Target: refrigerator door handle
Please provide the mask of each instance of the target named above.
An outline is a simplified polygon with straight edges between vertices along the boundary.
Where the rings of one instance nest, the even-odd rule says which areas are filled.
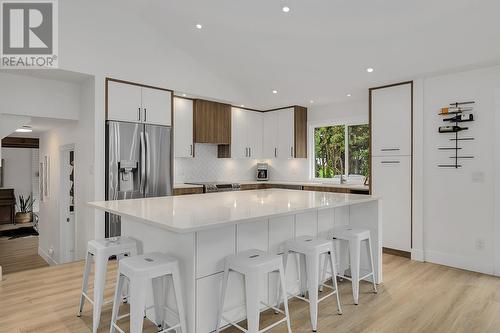
[[[146,175],[150,175],[151,173],[151,169],[150,171],[151,165],[151,161],[150,142],[149,133],[147,132],[145,132],[146,152],[146,165],[145,163],[146,169]],[[146,196],[148,193],[149,192],[148,183],[147,179],[145,179],[144,195]]]
[[[140,154],[141,162],[141,171],[140,188],[144,195],[144,193],[146,180],[146,171],[145,167],[146,157],[146,145],[144,137],[144,133],[145,132],[141,131],[140,136],[140,144],[141,150]]]

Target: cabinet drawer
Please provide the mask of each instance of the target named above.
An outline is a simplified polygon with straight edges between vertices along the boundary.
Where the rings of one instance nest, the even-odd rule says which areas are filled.
[[[236,233],[235,234],[236,226],[229,226],[220,228],[201,231],[196,233],[196,277],[199,278],[223,271],[224,267],[224,258],[227,256],[235,253],[236,239],[235,241]]]

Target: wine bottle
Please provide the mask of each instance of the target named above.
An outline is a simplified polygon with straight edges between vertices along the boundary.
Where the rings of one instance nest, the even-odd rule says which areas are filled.
[[[473,114],[460,114],[451,118],[447,118],[443,119],[443,121],[458,122],[474,121],[473,120]]]
[[[438,130],[440,134],[441,133],[450,133],[463,131],[469,129],[466,127],[462,127],[454,125],[452,126],[440,126]]]

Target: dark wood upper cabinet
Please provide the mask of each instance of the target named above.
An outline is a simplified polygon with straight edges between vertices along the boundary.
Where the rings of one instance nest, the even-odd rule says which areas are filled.
[[[300,106],[295,106],[294,111],[294,139],[295,153],[294,158],[307,158],[307,108]]]
[[[194,102],[194,112],[193,116],[194,138],[194,143],[208,143],[222,145],[227,145],[231,144],[231,105],[206,100],[196,99]]]

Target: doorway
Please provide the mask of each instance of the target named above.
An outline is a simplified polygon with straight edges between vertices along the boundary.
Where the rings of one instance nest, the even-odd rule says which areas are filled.
[[[73,144],[60,146],[60,189],[59,193],[60,227],[60,243],[61,263],[67,263],[75,260],[76,236],[77,229],[76,226],[76,211],[75,200],[76,196],[75,189],[75,145]]]

